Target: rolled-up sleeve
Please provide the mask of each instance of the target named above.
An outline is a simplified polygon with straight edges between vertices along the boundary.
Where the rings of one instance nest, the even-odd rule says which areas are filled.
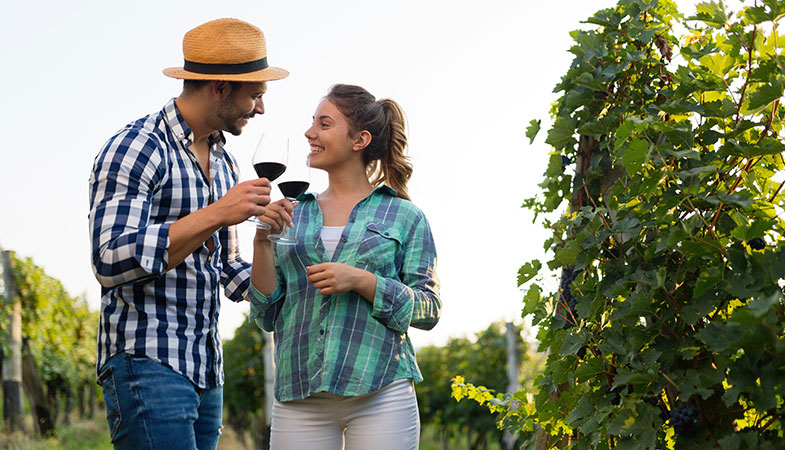
[[[259,328],[269,332],[274,331],[274,324],[281,311],[285,295],[285,291],[279,274],[278,283],[274,291],[269,295],[265,295],[259,291],[251,284],[248,292],[248,296],[251,304],[249,315],[249,320],[255,323]]]
[[[248,292],[250,284],[250,278],[251,264],[241,258],[239,247],[239,240],[237,236],[237,225],[222,228],[219,232],[219,236],[222,244],[222,258],[223,262],[221,280],[226,297],[236,302],[241,301],[245,298]]]
[[[433,328],[439,320],[441,312],[441,300],[439,294],[439,282],[436,273],[436,250],[430,227],[424,216],[420,213],[404,241],[404,252],[398,280],[377,275],[377,283],[373,306],[372,316],[379,320],[389,328],[404,334],[410,326],[425,330]]]
[[[90,221],[93,272],[102,287],[109,288],[146,278],[163,274],[168,266],[169,223],[151,223],[151,197],[162,176],[160,169],[162,158],[160,147],[155,139],[133,130],[128,130],[117,135],[108,142],[95,160],[90,182]]]

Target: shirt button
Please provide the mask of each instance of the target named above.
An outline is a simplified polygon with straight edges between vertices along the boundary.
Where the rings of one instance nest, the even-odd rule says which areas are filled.
[[[319,335],[324,335],[324,329],[320,329],[319,333],[321,334]]]
[[[348,241],[346,240],[348,240],[346,236],[343,236],[340,238],[341,242],[345,242],[344,243]]]

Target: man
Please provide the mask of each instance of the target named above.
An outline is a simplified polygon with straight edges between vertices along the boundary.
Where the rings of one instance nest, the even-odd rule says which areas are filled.
[[[235,19],[220,19],[203,24],[186,33],[183,41],[184,67],[164,69],[166,76],[185,80],[182,93],[159,111],[131,123],[110,138],[95,160],[90,182],[90,222],[93,270],[102,287],[97,366],[98,382],[102,385],[112,441],[117,449],[216,449],[221,426],[223,372],[221,341],[218,333],[219,289],[223,285],[226,296],[236,302],[245,298],[249,285],[250,265],[239,257],[235,225],[253,216],[263,215],[270,200],[270,182],[265,178],[239,183],[236,160],[224,150],[223,130],[238,136],[249,119],[265,112],[262,98],[268,81],[286,78],[288,71],[268,66],[263,32],[251,24]]]

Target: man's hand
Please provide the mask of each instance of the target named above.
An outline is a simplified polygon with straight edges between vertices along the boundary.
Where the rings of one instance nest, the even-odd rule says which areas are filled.
[[[212,205],[222,226],[227,226],[240,223],[253,216],[260,216],[264,215],[266,211],[266,207],[270,202],[271,185],[268,179],[264,178],[259,178],[237,184],[229,190],[218,200]]]

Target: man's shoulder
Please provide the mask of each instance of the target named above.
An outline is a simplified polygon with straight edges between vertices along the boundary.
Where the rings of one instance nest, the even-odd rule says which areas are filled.
[[[102,153],[111,152],[120,152],[124,153],[130,151],[136,153],[149,153],[163,150],[167,146],[166,129],[164,122],[164,118],[161,112],[155,112],[147,115],[129,123],[114,133],[107,141],[102,150]]]

